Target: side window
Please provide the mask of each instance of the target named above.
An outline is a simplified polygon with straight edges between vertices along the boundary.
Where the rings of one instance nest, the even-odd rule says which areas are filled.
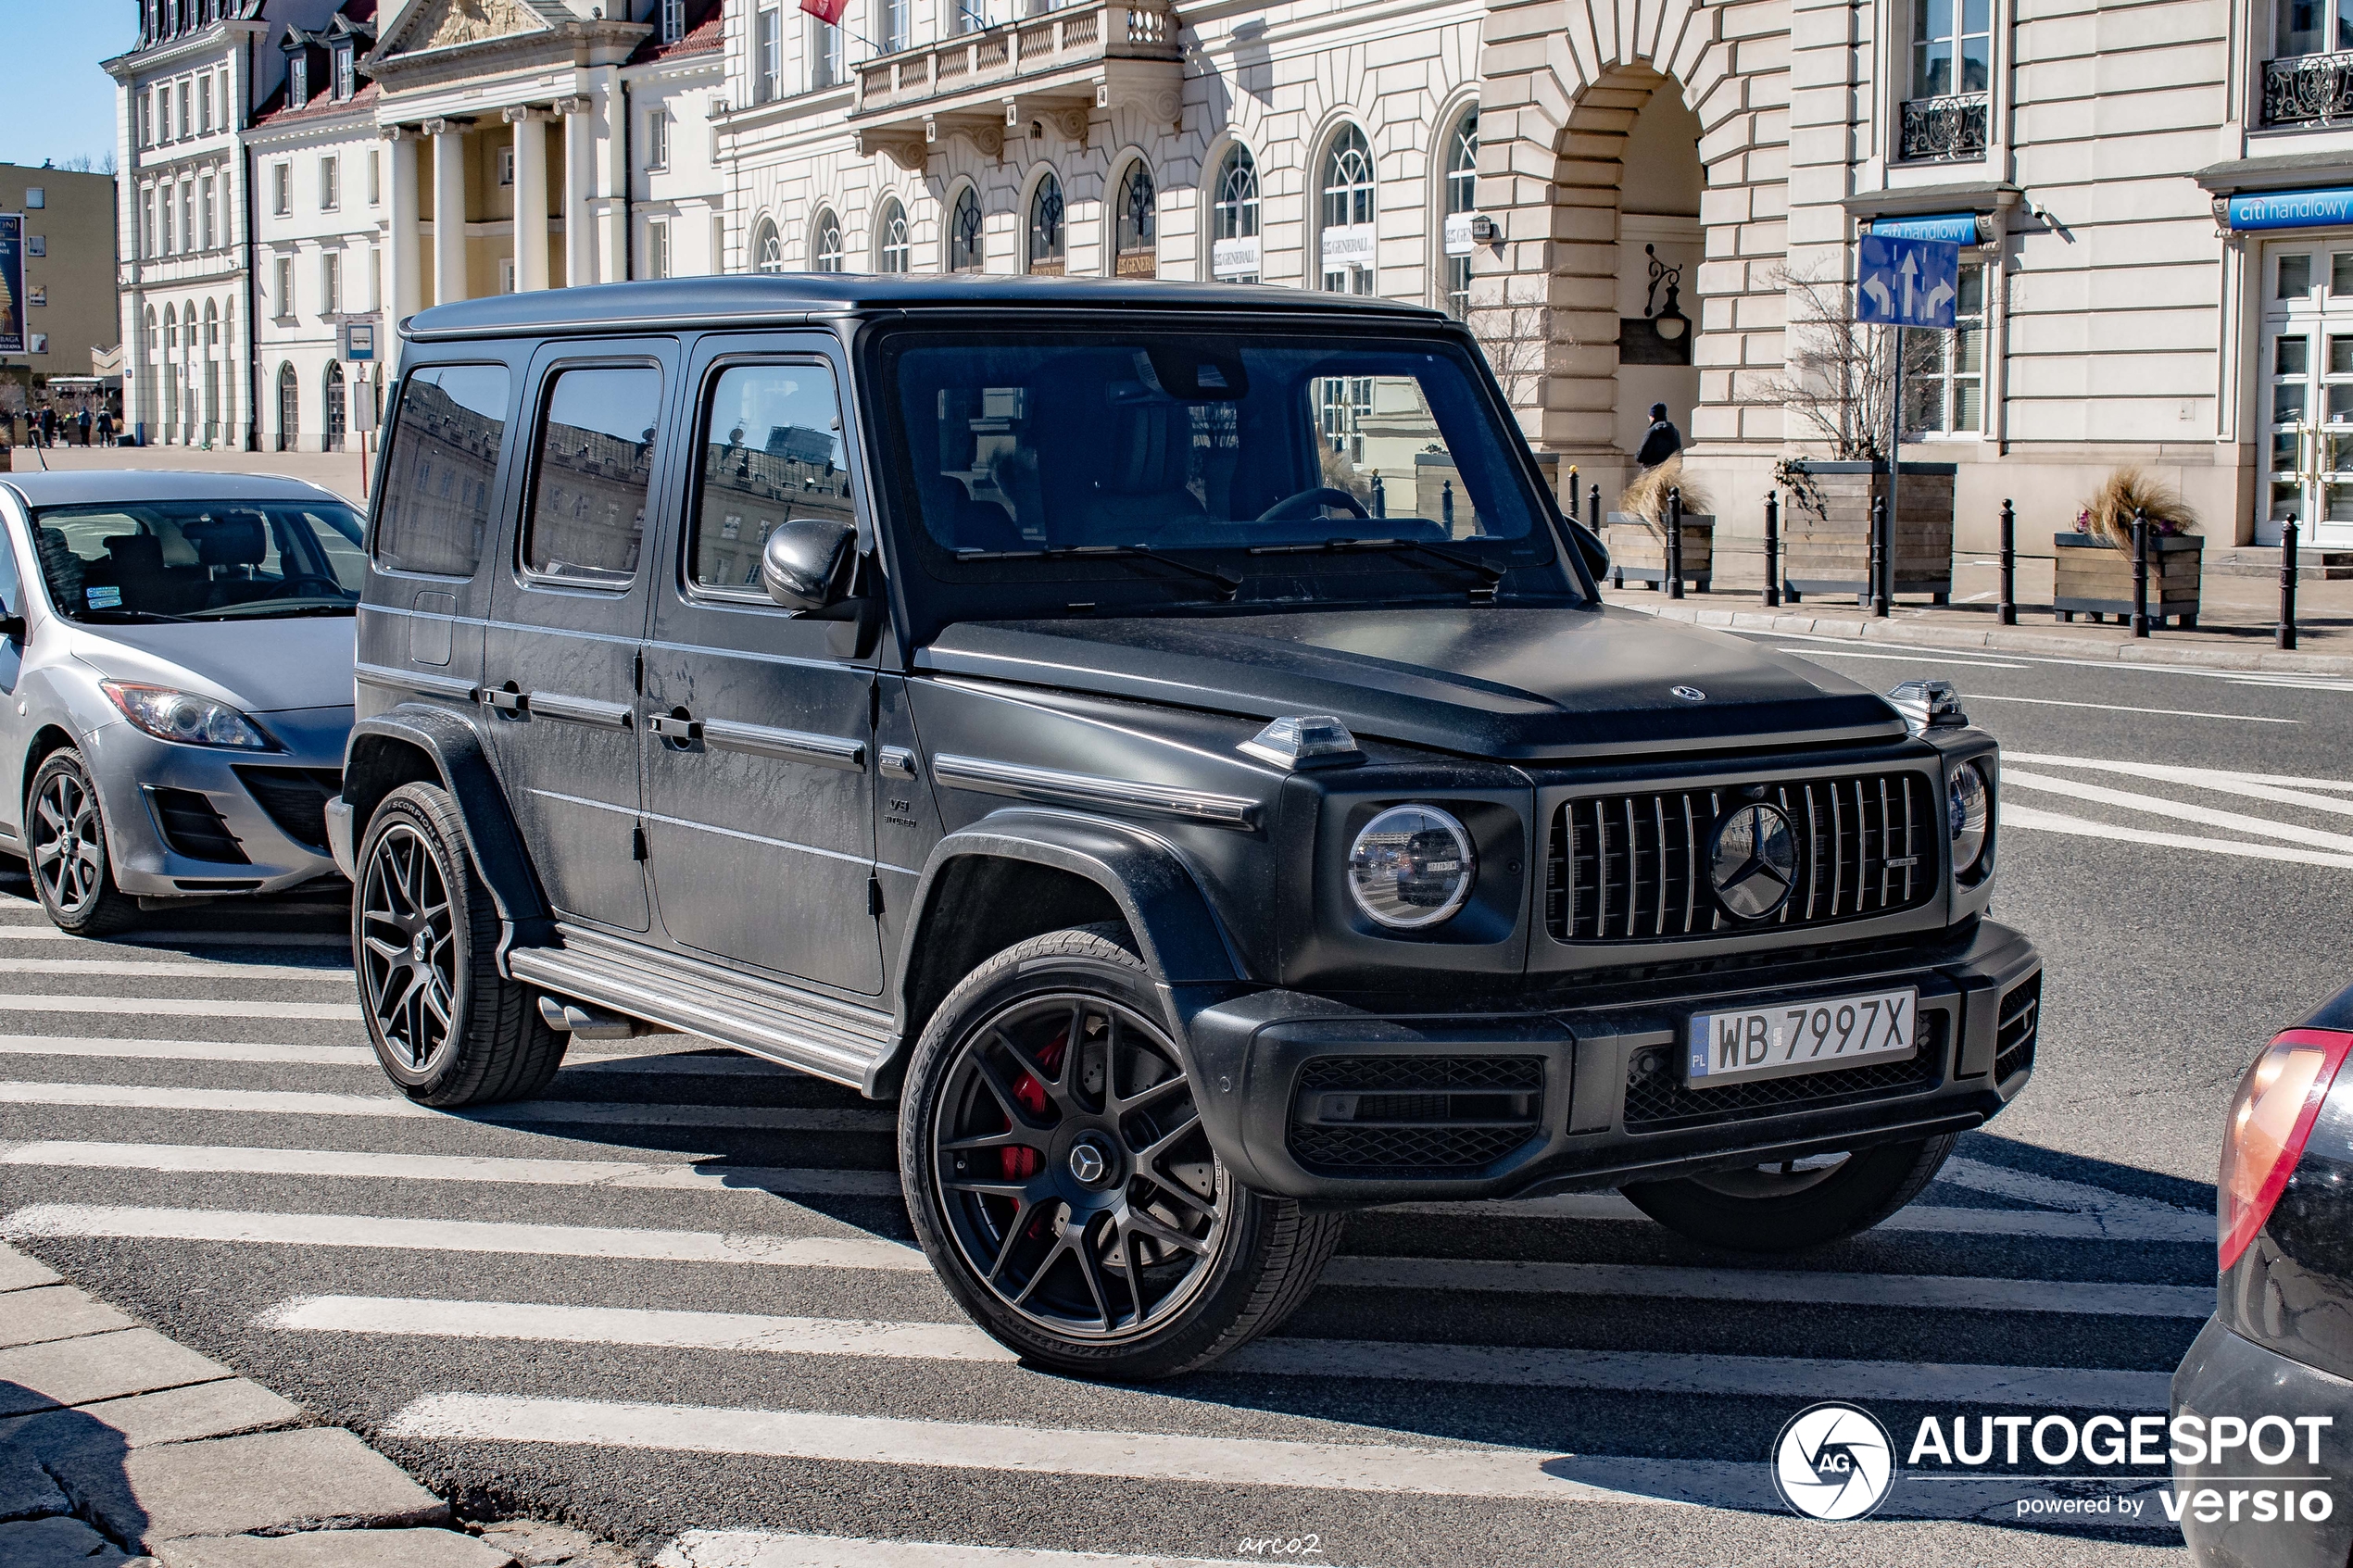
[[[483,554],[490,526],[490,504],[509,405],[510,373],[504,366],[454,365],[427,367],[410,371],[400,394],[376,528],[374,558],[384,569],[459,577],[472,576]]]
[[[0,613],[23,614],[24,603],[16,557],[5,529],[0,529]]]
[[[824,364],[769,364],[734,367],[721,373],[703,418],[703,458],[696,486],[688,558],[691,585],[701,590],[758,592],[761,551],[770,533],[786,518],[827,518],[854,521],[839,425],[839,409],[832,370]]]
[[[661,373],[652,367],[565,369],[552,377],[546,399],[522,557],[525,569],[535,574],[593,586],[625,587],[636,573],[644,533],[657,425],[661,407]]]

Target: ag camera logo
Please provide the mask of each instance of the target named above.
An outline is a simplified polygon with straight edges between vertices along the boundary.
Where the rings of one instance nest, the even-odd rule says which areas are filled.
[[[1849,1404],[1827,1400],[1803,1410],[1786,1424],[1773,1446],[1773,1479],[1783,1499],[1795,1513],[1824,1522],[1842,1522],[1864,1517],[1880,1505],[1890,1488],[1894,1474],[1893,1443],[1886,1429],[1870,1413]]]

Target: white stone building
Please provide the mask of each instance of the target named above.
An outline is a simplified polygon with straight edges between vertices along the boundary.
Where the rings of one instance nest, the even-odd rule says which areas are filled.
[[[654,10],[654,32],[641,43],[619,73],[629,113],[629,193],[632,214],[630,277],[655,278],[717,273],[725,269],[725,183],[719,161],[719,119],[727,107],[723,7],[718,0],[671,0]]]

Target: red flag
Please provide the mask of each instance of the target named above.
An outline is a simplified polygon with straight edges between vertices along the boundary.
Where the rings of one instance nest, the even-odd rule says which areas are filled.
[[[839,25],[848,8],[849,0],[800,0],[800,10],[815,17],[829,25]]]

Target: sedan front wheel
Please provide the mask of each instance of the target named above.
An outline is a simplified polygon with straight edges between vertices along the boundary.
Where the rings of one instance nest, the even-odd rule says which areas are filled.
[[[141,915],[136,900],[121,893],[113,878],[101,805],[81,753],[69,747],[52,752],[36,771],[29,796],[25,839],[36,895],[55,926],[75,935],[96,938],[134,925]]]

